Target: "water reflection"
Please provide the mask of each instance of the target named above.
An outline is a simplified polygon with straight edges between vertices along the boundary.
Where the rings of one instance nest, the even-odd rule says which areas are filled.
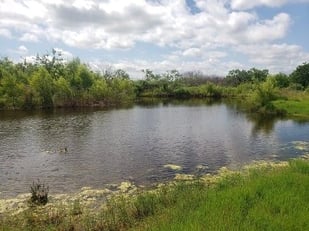
[[[49,184],[52,192],[74,191],[84,186],[101,187],[109,183],[116,183],[126,180],[132,180],[139,184],[147,184],[172,178],[176,172],[163,166],[167,164],[181,165],[183,173],[191,173],[196,171],[196,167],[200,165],[205,166],[203,172],[212,172],[223,166],[237,167],[242,164],[254,160],[278,158],[283,159],[303,154],[306,150],[294,149],[293,141],[308,141],[309,133],[309,124],[274,118],[261,118],[242,113],[232,104],[203,100],[186,100],[182,101],[152,100],[137,103],[134,107],[116,108],[108,110],[87,109],[79,110],[62,110],[30,112],[0,112],[0,188],[1,196],[10,196],[27,191],[32,181],[39,178]],[[66,153],[61,151],[64,147],[68,148]]]
[[[144,107],[149,107],[147,108],[162,106],[166,106],[170,105],[175,106],[179,105],[184,106],[205,106],[218,105],[222,103],[223,102],[219,100],[215,100],[211,98],[201,99],[197,98],[193,99],[171,99],[167,98],[163,99],[159,98],[140,98],[135,104]]]
[[[283,119],[281,116],[281,118],[277,116],[271,115],[262,115],[252,114],[248,114],[247,113],[246,118],[253,123],[252,134],[255,135],[256,135],[262,132],[266,134],[270,134],[274,129],[275,123],[278,121]]]

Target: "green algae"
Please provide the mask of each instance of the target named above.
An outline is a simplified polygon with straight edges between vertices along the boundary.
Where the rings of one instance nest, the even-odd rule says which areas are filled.
[[[303,141],[293,141],[292,144],[293,144],[295,149],[302,151],[309,151],[309,142]]]
[[[45,206],[41,206],[41,208],[50,209],[57,207],[61,204],[62,206],[67,207],[76,201],[78,201],[84,206],[90,209],[97,207],[97,204],[101,204],[105,202],[109,198],[115,195],[120,194],[133,194],[138,188],[133,184],[131,182],[125,181],[116,186],[114,191],[107,188],[99,189],[94,189],[90,187],[84,187],[79,191],[75,193],[67,193],[50,195],[48,198],[48,202]],[[28,209],[31,205],[30,201],[31,193],[27,193],[25,194],[21,194],[14,198],[4,199],[0,199],[0,215],[5,213],[13,215],[16,215],[23,212]]]
[[[178,171],[182,170],[182,167],[178,165],[172,164],[167,164],[162,167],[167,168],[172,170],[177,171]]]
[[[198,164],[200,165],[198,165],[195,167],[197,171],[198,170],[205,170],[210,168],[206,165]]]
[[[174,178],[176,180],[189,181],[187,180],[191,181],[195,179],[195,175],[189,174],[176,174]]]

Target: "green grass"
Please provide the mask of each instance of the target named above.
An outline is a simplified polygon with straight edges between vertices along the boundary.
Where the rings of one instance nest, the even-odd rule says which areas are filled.
[[[131,230],[201,230],[309,230],[309,196],[308,192],[309,186],[309,163],[301,160],[292,160],[288,168],[280,169],[273,169],[251,170],[249,176],[235,174],[227,177],[220,181],[212,187],[208,188],[192,185],[183,188],[177,195],[177,201],[174,206],[165,209],[144,221],[140,226]]]
[[[291,90],[283,89],[280,93],[283,99],[273,101],[273,104],[277,109],[286,111],[289,116],[301,117],[305,118],[309,118],[309,92],[307,91],[295,91]]]
[[[294,116],[307,117],[309,118],[309,100],[307,99],[303,99],[305,100],[278,100],[273,102],[274,106],[279,109],[284,110],[288,113],[288,115]]]
[[[242,230],[309,230],[309,196],[308,192],[309,186],[309,161],[299,159],[290,161],[288,165],[279,165],[265,164],[245,169],[240,172],[231,172],[221,171],[221,174],[215,176],[202,178],[192,181],[171,182],[171,183],[153,190],[143,190],[133,195],[118,195],[108,199],[101,209],[94,210],[86,209],[80,201],[68,206],[59,205],[51,209],[48,205],[41,207],[33,207],[17,215],[0,215],[0,230],[129,230]]]

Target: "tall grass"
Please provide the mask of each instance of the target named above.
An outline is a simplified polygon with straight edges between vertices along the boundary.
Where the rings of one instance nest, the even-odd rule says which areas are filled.
[[[220,181],[213,187],[207,189],[191,186],[179,192],[178,201],[173,207],[166,209],[159,214],[148,219],[139,226],[136,230],[309,230],[309,222],[308,218],[309,210],[309,196],[308,192],[309,184],[309,162],[301,160],[292,160],[287,168],[271,169],[266,168],[250,170],[247,176],[239,174],[228,176]]]

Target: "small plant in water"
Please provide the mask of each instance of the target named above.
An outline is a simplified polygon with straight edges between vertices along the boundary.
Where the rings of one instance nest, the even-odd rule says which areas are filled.
[[[30,187],[31,195],[31,202],[38,205],[45,205],[48,201],[48,197],[49,187],[47,186],[45,186],[45,184],[40,182],[39,178],[36,183],[34,181]]]

